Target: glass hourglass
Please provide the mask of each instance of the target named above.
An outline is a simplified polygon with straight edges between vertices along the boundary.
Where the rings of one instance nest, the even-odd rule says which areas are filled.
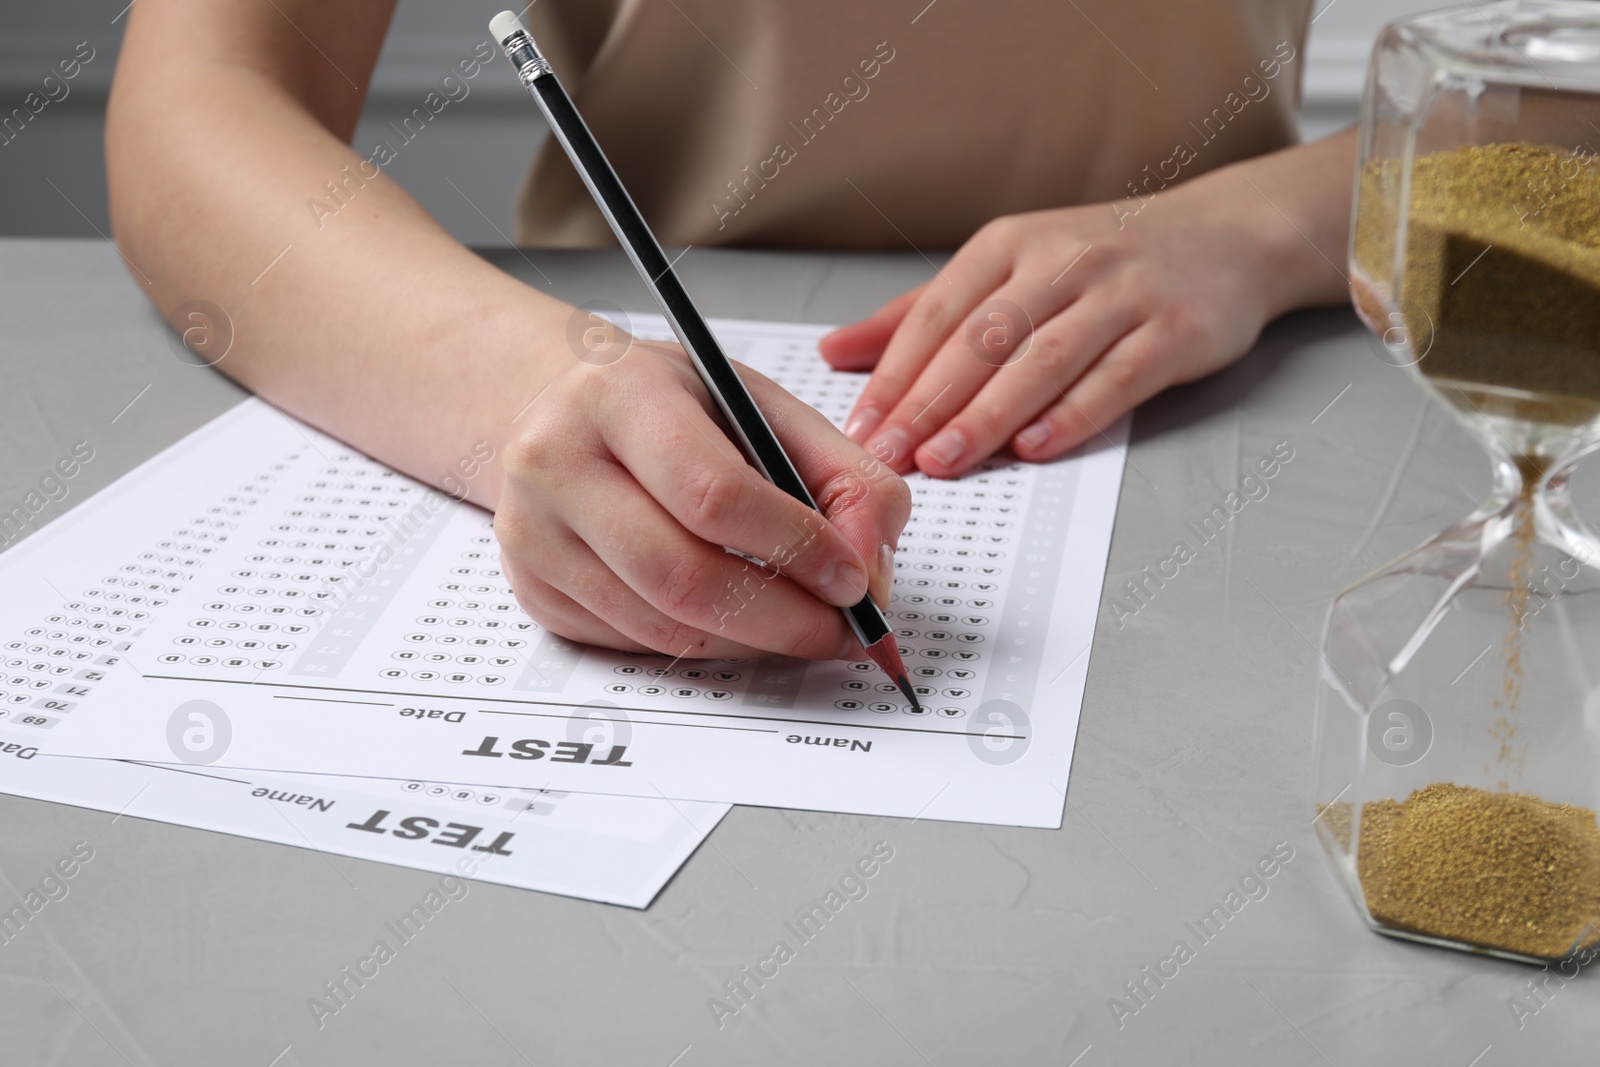
[[[1578,0],[1508,0],[1428,13],[1387,26],[1375,44],[1364,100],[1350,260],[1353,303],[1398,365],[1457,416],[1492,458],[1495,488],[1476,512],[1336,596],[1327,615],[1318,699],[1314,791],[1318,832],[1367,923],[1385,934],[1533,962],[1600,956],[1600,538],[1570,507],[1568,480],[1579,459],[1600,444],[1600,27],[1600,5]]]

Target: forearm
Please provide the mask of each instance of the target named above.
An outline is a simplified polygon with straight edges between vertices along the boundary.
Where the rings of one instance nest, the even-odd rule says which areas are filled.
[[[368,165],[275,80],[254,69],[191,59],[166,69],[135,68],[136,77],[118,77],[108,120],[107,151],[113,220],[118,242],[136,277],[163,315],[196,298],[217,304],[232,321],[234,343],[218,367],[269,401],[418,478],[437,485],[485,442],[500,455],[514,418],[556,371],[559,355],[536,341],[563,336],[567,308],[484,263],[448,235],[397,184]],[[500,480],[492,469],[470,481],[471,500],[493,507]],[[336,201],[324,187],[330,181],[341,189]]]

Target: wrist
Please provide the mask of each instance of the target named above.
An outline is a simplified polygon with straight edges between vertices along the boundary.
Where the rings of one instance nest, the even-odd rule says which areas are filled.
[[[519,447],[519,440],[535,426],[543,405],[554,403],[555,386],[562,375],[582,365],[569,349],[569,332],[572,316],[582,312],[520,283],[512,282],[513,287],[489,294],[483,305],[467,310],[455,321],[481,316],[471,335],[477,339],[477,351],[466,356],[475,366],[469,376],[473,379],[466,418],[473,428],[473,447],[490,452],[493,458],[483,465],[484,475],[472,482],[469,500],[495,511],[501,495],[504,458]]]
[[[1299,308],[1344,304],[1349,301],[1346,258],[1353,167],[1354,131],[1313,144],[1287,149],[1210,172],[1181,187],[1202,202],[1196,208],[1234,230],[1245,246],[1246,272],[1261,296],[1267,321]]]

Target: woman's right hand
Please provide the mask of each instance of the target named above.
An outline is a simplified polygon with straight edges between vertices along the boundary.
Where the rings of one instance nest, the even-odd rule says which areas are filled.
[[[287,411],[400,471],[458,494],[465,456],[496,450],[479,483],[464,486],[467,499],[494,510],[506,576],[529,615],[570,639],[675,655],[742,658],[768,652],[826,658],[854,653],[839,604],[889,587],[880,545],[895,542],[910,509],[907,487],[812,410],[756,374],[749,385],[828,517],[828,522],[764,481],[728,439],[680,348],[635,342],[610,366],[577,359],[561,342],[575,310],[511,277],[458,243],[395,182],[349,147],[394,4],[391,0],[140,0],[129,12],[108,115],[107,160],[117,244],[142,290],[164,314],[200,297],[227,311],[235,340],[220,368]],[[332,178],[343,191],[319,212],[305,207]],[[763,569],[723,550],[725,545],[777,565]],[[487,69],[481,54],[460,73],[463,83]]]
[[[865,655],[837,607],[855,603],[869,590],[880,604],[886,603],[893,567],[893,549],[910,512],[906,482],[833,427],[825,417],[752,369],[739,366],[741,376],[817,501],[825,519],[762,478],[727,435],[706,390],[679,345],[626,339],[625,356],[603,365],[576,358],[517,420],[505,446],[495,520],[505,574],[525,611],[540,624],[570,640],[678,657],[749,658],[775,653],[810,659],[861,658]],[[724,550],[724,546],[770,563],[764,568]]]

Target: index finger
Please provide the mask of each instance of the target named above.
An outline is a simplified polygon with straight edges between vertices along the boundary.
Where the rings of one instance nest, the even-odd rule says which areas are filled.
[[[746,459],[683,380],[652,374],[647,386],[654,392],[629,398],[624,418],[611,424],[606,435],[612,453],[646,492],[691,534],[718,547],[727,547],[770,564],[822,600],[840,607],[858,602],[867,592],[874,556],[863,555],[832,521],[767,481]],[[771,409],[773,396],[757,403]]]
[[[885,605],[893,567],[893,554],[911,511],[911,493],[904,479],[838,430],[826,417],[753,369],[741,366],[740,373],[823,514],[872,566],[874,599]]]

